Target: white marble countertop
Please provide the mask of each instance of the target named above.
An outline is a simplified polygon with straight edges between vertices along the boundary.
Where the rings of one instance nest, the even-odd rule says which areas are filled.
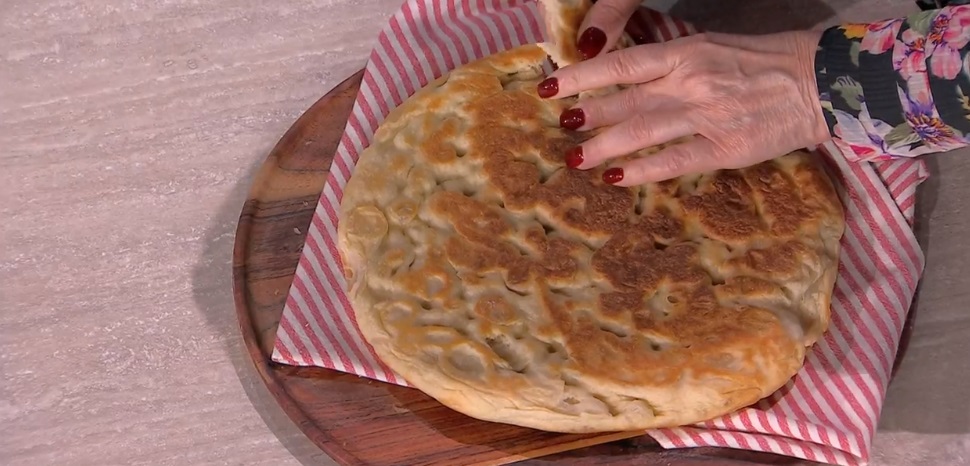
[[[363,65],[374,38],[399,0],[100,0],[2,0],[0,14],[0,465],[170,464],[328,464],[329,460],[283,415],[252,370],[240,340],[231,294],[230,263],[234,229],[252,174],[281,135],[310,104]],[[913,341],[888,397],[874,451],[873,465],[970,465],[970,247],[970,214],[964,209],[970,193],[970,150],[930,158],[935,173],[920,199],[920,236],[928,257]],[[894,16],[916,10],[909,0],[760,0],[756,1],[666,0],[655,4],[718,30],[764,31]]]

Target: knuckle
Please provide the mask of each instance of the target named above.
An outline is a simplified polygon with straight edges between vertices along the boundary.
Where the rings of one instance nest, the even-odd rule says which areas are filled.
[[[618,95],[607,102],[602,103],[605,108],[608,105],[614,115],[635,115],[636,110],[639,105],[640,97],[635,93],[626,91]]]
[[[630,77],[636,74],[638,67],[635,59],[631,53],[624,53],[625,51],[616,52],[609,55],[610,59],[606,64],[606,71],[611,78],[620,79]],[[635,50],[633,49],[625,49],[628,50]]]
[[[685,46],[678,55],[684,64],[697,71],[703,71],[716,69],[724,63],[725,59],[731,55],[732,51],[720,44],[719,44],[706,39],[693,42]]]
[[[633,140],[643,144],[651,144],[656,133],[655,129],[649,120],[640,114],[631,120],[628,128],[629,136]]]
[[[721,56],[724,52],[725,47],[713,40],[710,35],[706,35],[701,39],[691,44],[693,54],[699,55],[704,60],[708,60],[715,59]]]
[[[635,95],[631,95],[630,98],[626,98],[618,101],[617,109],[621,114],[626,115],[630,115],[635,114],[638,110],[641,104],[641,100]]]
[[[667,155],[662,165],[665,171],[673,176],[678,176],[690,172],[695,165],[699,158],[696,152],[698,148],[697,144],[683,143],[672,145],[667,151]]]
[[[687,166],[687,159],[683,149],[672,149],[668,152],[667,156],[661,165],[663,171],[670,175],[677,175],[683,172],[683,171]]]

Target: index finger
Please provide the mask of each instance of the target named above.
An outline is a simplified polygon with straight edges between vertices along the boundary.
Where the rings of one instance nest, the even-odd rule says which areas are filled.
[[[553,95],[539,92],[551,98],[560,98],[572,96],[582,92],[619,84],[635,84],[653,81],[669,74],[673,69],[675,61],[673,56],[676,46],[673,42],[661,44],[647,44],[612,52],[561,68],[553,73],[539,87],[549,89],[553,82],[558,91]]]

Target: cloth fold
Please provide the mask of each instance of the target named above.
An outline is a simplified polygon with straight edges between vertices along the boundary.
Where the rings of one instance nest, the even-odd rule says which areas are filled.
[[[839,273],[832,302],[832,320],[828,334],[810,350],[804,368],[782,389],[753,407],[699,425],[645,432],[666,448],[716,446],[769,452],[816,461],[845,465],[866,464],[905,318],[923,268],[924,258],[912,230],[916,187],[928,176],[923,162],[911,159],[884,162],[849,164],[832,144],[818,148],[842,180],[847,228],[842,244]],[[360,334],[348,300],[335,241],[340,198],[357,159],[389,111],[426,84],[457,66],[496,52],[543,40],[536,2],[529,0],[407,0],[389,20],[367,62],[363,81],[309,229],[302,255],[284,308],[272,358],[282,364],[322,367],[405,386],[405,380],[383,365]],[[643,7],[634,21],[639,34],[657,41],[668,41],[697,31],[690,25]]]

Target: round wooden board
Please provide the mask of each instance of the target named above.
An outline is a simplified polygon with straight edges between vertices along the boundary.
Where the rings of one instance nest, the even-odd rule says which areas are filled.
[[[270,358],[284,302],[299,260],[308,227],[327,176],[330,165],[363,76],[363,70],[344,81],[305,112],[279,141],[257,174],[238,222],[233,255],[233,275],[235,303],[243,338],[256,369],[285,412],[311,440],[336,461],[346,465],[479,464],[502,464],[519,461],[523,464],[678,465],[800,465],[809,463],[791,458],[754,452],[709,448],[665,450],[643,434],[623,433],[607,435],[562,435],[479,421],[454,412],[418,391],[319,368],[302,368],[275,364]]]

